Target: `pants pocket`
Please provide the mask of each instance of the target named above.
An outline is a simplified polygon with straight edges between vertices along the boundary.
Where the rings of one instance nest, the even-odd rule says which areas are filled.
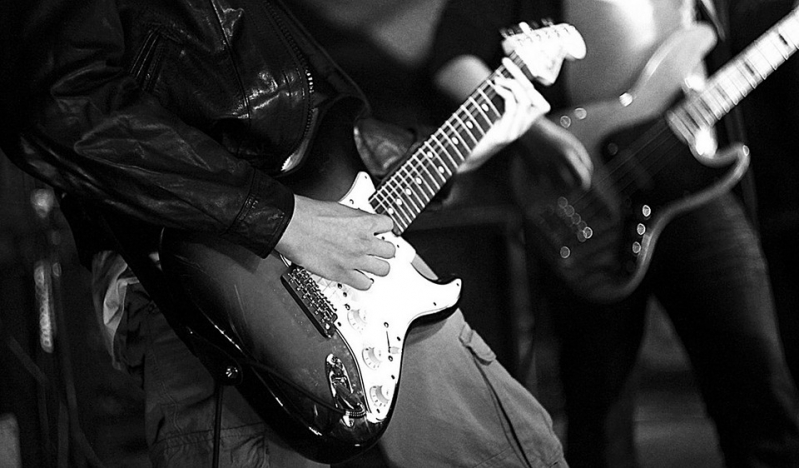
[[[496,355],[480,335],[465,323],[460,334],[460,341],[472,353],[474,360],[492,393],[498,412],[509,441],[520,458],[524,459],[533,467],[551,467],[566,468],[568,464],[564,461],[562,446],[553,429],[551,417],[529,391],[507,372],[501,363],[497,361]]]

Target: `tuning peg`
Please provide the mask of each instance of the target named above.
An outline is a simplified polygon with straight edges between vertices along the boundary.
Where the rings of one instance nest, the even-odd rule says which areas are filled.
[[[503,39],[507,39],[511,37],[513,35],[513,31],[509,28],[501,28],[499,32],[500,32],[500,34]]]

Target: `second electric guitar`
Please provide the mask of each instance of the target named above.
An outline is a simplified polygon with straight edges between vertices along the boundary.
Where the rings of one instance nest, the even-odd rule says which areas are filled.
[[[720,154],[716,152],[708,130],[799,48],[799,10],[794,10],[710,78],[701,92],[691,94],[679,104],[670,108],[681,91],[683,83],[702,61],[703,57],[716,43],[715,33],[705,24],[677,31],[651,57],[635,85],[616,100],[594,103],[550,115],[553,120],[571,131],[585,146],[593,158],[596,170],[590,188],[570,187],[559,190],[545,184],[518,184],[527,212],[538,232],[530,238],[542,257],[578,295],[596,302],[606,302],[624,298],[639,285],[650,263],[658,236],[670,220],[728,190],[740,179],[748,166],[749,156],[745,146],[735,145]]]

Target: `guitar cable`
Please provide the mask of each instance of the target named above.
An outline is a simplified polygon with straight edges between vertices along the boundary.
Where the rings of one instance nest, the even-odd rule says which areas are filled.
[[[220,454],[221,431],[222,409],[225,385],[218,380],[220,379],[215,379],[215,413],[214,424],[213,447],[213,459],[212,464],[213,468],[218,468],[219,464]]]
[[[289,378],[283,376],[272,368],[254,360],[248,359],[243,362],[249,365],[264,372],[272,378],[281,382],[290,387],[295,391],[302,394],[310,400],[323,407],[342,416],[348,412],[324,401],[307,390],[304,389],[290,380]]]

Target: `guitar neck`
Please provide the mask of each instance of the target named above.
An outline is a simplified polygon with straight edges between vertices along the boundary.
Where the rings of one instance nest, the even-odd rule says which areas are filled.
[[[799,47],[799,7],[782,19],[742,52],[737,57],[714,74],[703,91],[694,95],[670,111],[668,117],[673,129],[688,141],[694,141],[694,136],[700,131],[714,125],[783,63],[794,54]]]
[[[413,152],[407,160],[380,184],[368,201],[376,212],[392,217],[395,227],[394,232],[398,235],[405,231],[451,177],[504,112],[504,101],[494,90],[491,83],[498,76],[511,77],[510,72],[502,65],[491,74],[487,80],[480,84],[447,120]],[[529,73],[525,64],[515,53],[511,53],[510,57],[524,72]]]

